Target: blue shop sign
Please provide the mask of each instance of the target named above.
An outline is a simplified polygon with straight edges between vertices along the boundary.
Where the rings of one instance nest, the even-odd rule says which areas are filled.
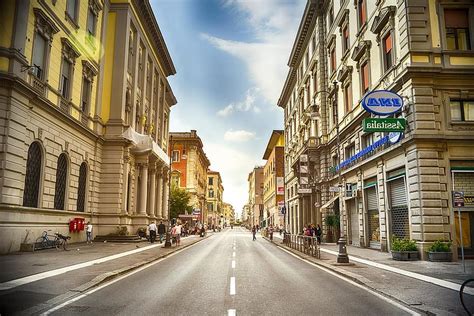
[[[369,92],[363,99],[362,104],[363,108],[367,111],[376,115],[386,116],[397,112],[401,110],[403,106],[403,98],[397,94],[393,92],[386,90],[377,90]]]

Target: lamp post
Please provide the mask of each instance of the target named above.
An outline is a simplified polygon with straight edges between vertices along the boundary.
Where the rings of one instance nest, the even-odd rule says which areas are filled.
[[[340,205],[342,200],[341,197],[341,170],[340,165],[341,161],[340,144],[339,119],[338,121],[338,100],[337,102],[338,90],[337,81],[333,81],[334,89],[334,112],[333,114],[335,118],[337,139],[337,149],[338,167],[339,165],[338,172],[338,179],[339,197],[338,202]],[[347,253],[346,244],[346,240],[344,232],[344,225],[342,213],[342,210],[339,206],[340,213],[339,211],[340,219],[340,237],[337,243],[339,247],[338,248],[337,263],[349,263],[349,258]]]
[[[168,206],[167,204],[168,210],[168,229],[166,233],[165,242],[165,243],[164,247],[167,248],[171,247],[170,233],[171,227],[171,220],[170,215],[171,208],[170,210],[171,200],[170,196],[171,194],[171,181],[172,161],[172,155],[173,149],[172,144],[172,135],[170,135],[169,138],[170,158],[169,156],[169,167],[168,188]]]

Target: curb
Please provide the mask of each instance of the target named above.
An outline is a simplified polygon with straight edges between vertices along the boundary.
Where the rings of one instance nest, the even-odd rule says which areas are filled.
[[[332,271],[350,280],[371,290],[372,291],[390,299],[416,312],[424,314],[431,312],[415,308],[406,302],[405,302],[370,285],[370,283],[375,283],[370,280],[355,273],[349,272],[345,270],[341,269],[336,266],[322,262],[320,260],[297,251],[284,245],[284,244],[271,241],[266,237],[262,237],[266,240],[275,246],[290,252],[297,256],[314,264],[322,267]],[[350,266],[356,266],[361,264],[354,263]]]
[[[183,246],[172,248],[173,250],[167,253],[141,261],[141,262],[112,271],[101,274],[97,276],[92,280],[51,299],[45,302],[41,303],[26,310],[19,312],[19,315],[26,315],[39,314],[59,304],[83,293],[101,284],[109,281],[134,270],[158,260],[162,259],[179,250],[183,250],[204,240],[214,235],[207,234],[206,233],[206,236],[202,237],[198,240]]]

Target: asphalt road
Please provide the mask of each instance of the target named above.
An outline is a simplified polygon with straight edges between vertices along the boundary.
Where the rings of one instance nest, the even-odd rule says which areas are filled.
[[[320,269],[285,252],[259,237],[257,241],[253,241],[250,233],[243,229],[238,228],[231,230],[226,230],[135,273],[121,277],[65,304],[51,313],[55,315],[142,315],[146,314],[165,315],[343,315],[400,315],[409,314],[406,310],[360,287]]]

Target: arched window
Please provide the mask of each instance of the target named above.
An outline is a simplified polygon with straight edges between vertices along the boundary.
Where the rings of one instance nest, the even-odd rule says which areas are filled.
[[[54,202],[54,208],[60,210],[64,210],[67,184],[68,164],[67,154],[63,153],[58,158],[56,173],[55,195]]]
[[[85,203],[86,191],[87,171],[87,165],[84,161],[80,166],[79,175],[78,193],[77,204],[77,211],[84,212],[85,210]]]
[[[41,178],[42,160],[42,152],[41,145],[37,142],[33,142],[30,146],[28,152],[26,171],[24,190],[23,202],[23,206],[32,207],[38,207],[39,197],[40,182]]]

